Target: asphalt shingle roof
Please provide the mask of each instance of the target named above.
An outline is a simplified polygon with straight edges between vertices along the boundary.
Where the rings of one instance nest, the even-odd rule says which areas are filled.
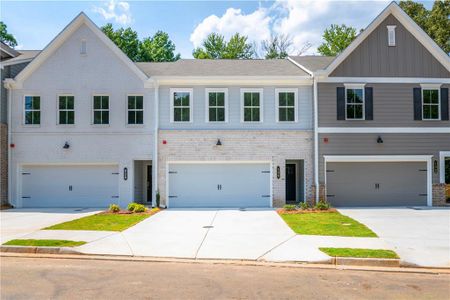
[[[310,55],[308,56],[290,56],[290,58],[307,69],[313,72],[324,69],[336,58],[333,56],[316,56]]]

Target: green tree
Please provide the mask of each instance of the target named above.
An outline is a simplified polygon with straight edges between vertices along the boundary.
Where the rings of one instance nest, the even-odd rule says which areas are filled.
[[[100,28],[122,51],[133,61],[137,61],[139,53],[140,42],[136,31],[134,31],[129,27],[125,29],[121,28],[115,30],[110,22],[104,26]]]
[[[175,45],[170,39],[168,34],[162,31],[157,31],[152,37],[148,37],[144,39],[140,44],[139,49],[139,61],[145,61],[166,62],[175,61],[180,59],[180,54],[175,54]]]
[[[265,59],[271,59],[284,58],[288,56],[288,52],[292,45],[292,40],[288,36],[284,35],[271,35],[271,37],[267,40],[262,41],[261,46]]]
[[[319,53],[326,56],[335,56],[341,53],[356,37],[356,29],[352,27],[347,27],[345,24],[341,25],[333,24],[325,30],[323,36],[324,42],[318,48]]]
[[[424,5],[410,0],[400,1],[399,6],[423,29],[446,53],[450,53],[450,0],[436,1],[434,3],[431,10],[427,10]]]
[[[232,36],[228,42],[225,40],[224,36],[217,33],[210,33],[207,37],[203,42],[201,47],[194,49],[193,54],[194,58],[201,59],[248,59],[253,58],[255,54],[254,47],[251,43],[248,42],[248,38],[246,36],[242,36],[237,33]]]
[[[4,43],[13,48],[13,47],[17,46],[17,42],[14,36],[7,31],[7,26],[4,22],[0,21],[0,41]]]

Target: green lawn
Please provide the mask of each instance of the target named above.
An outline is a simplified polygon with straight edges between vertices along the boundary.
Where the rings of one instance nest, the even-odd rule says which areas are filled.
[[[342,215],[338,212],[326,212],[320,213],[287,214],[280,214],[283,219],[291,228],[296,234],[311,235],[338,236],[363,237],[377,237],[377,235],[366,226],[349,217]]]
[[[368,249],[346,248],[318,248],[323,252],[330,256],[335,257],[343,257],[366,258],[378,258],[395,259],[399,258],[397,254],[393,251],[389,250],[373,249]]]
[[[16,239],[7,242],[2,245],[6,245],[27,246],[41,246],[62,247],[73,247],[82,245],[86,243],[87,242],[81,241],[60,240],[42,239]]]
[[[134,225],[151,216],[150,214],[97,214],[58,224],[45,228],[43,229],[52,230],[88,230],[111,231],[122,231]]]

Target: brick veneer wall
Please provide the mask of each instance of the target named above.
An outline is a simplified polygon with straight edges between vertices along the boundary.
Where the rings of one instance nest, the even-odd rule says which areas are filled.
[[[446,198],[446,184],[440,183],[436,184],[433,184],[433,189],[432,187],[433,192],[433,196],[432,201],[433,206],[446,206],[450,205],[450,203],[447,203]]]
[[[7,125],[3,123],[0,123],[0,202],[2,206],[8,203],[8,152],[7,129]]]
[[[161,130],[159,135],[158,174],[158,187],[161,199],[161,206],[166,204],[166,161],[215,161],[272,161],[273,203],[274,207],[282,207],[285,203],[285,160],[304,160],[305,196],[307,200],[312,198],[313,170],[312,131],[277,131],[243,130]],[[279,165],[281,173],[280,180],[276,176],[276,169]],[[216,146],[217,139],[221,140],[222,146]],[[163,140],[167,141],[167,144],[163,144]]]

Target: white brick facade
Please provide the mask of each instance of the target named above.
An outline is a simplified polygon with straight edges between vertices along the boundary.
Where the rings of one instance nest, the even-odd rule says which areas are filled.
[[[166,204],[166,164],[169,161],[271,161],[273,168],[273,204],[276,208],[285,204],[285,166],[286,160],[304,160],[305,174],[305,195],[307,200],[312,197],[313,171],[313,146],[312,142],[313,134],[309,131],[282,131],[238,130],[234,131],[214,130],[209,131],[199,130],[161,130],[159,134],[158,157],[158,187],[161,198],[161,206]],[[276,170],[280,166],[280,179],[277,179]],[[216,146],[217,139],[221,140],[222,146]]]

